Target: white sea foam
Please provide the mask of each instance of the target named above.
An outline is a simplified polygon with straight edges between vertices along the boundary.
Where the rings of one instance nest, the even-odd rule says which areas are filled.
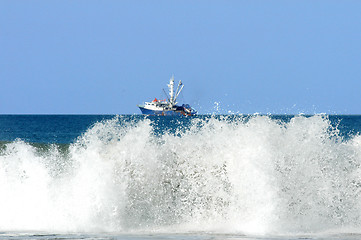
[[[122,117],[98,123],[92,127],[63,153],[54,145],[46,152],[21,141],[9,143],[0,155],[0,231],[16,230],[69,231],[111,231],[122,232],[133,231],[178,232],[220,232],[254,234],[311,234],[319,232],[359,228],[361,224],[360,213],[361,165],[361,138],[357,136],[346,142],[339,137],[337,129],[332,128],[326,116],[294,117],[287,123],[264,116],[255,116],[247,119],[230,120],[226,118],[194,119],[189,130],[173,133],[166,133],[161,136],[153,134],[153,128],[150,119],[134,122],[123,122]]]

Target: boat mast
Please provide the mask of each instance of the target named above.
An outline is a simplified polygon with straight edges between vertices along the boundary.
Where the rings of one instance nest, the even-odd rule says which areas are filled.
[[[179,82],[176,91],[174,91],[174,76],[173,74],[168,85],[169,91],[169,98],[164,89],[163,90],[167,97],[168,98],[169,106],[172,107],[175,105],[176,105],[176,100],[182,90],[184,86],[181,80]]]
[[[174,76],[173,74],[171,80],[170,78],[170,83],[168,85],[169,89],[170,101],[169,101],[171,106],[175,105],[174,104]]]

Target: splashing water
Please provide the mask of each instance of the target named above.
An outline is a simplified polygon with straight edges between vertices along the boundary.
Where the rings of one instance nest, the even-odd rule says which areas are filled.
[[[151,120],[146,118],[140,121],[125,121],[120,117],[97,123],[64,151],[55,144],[44,150],[21,141],[7,143],[0,151],[0,230],[88,231],[106,231],[127,232],[131,231],[176,232],[228,232],[250,234],[281,234],[314,233],[326,231],[354,231],[361,226],[360,202],[361,178],[360,170],[361,156],[361,137],[357,135],[346,141],[341,138],[337,128],[333,127],[326,116],[294,117],[287,122],[264,116],[255,116],[247,118],[215,118],[204,119],[194,118],[189,126],[155,135],[155,127]]]

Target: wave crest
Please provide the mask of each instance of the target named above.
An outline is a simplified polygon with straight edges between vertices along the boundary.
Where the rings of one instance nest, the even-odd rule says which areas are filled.
[[[329,230],[360,227],[360,186],[361,141],[358,135],[346,141],[340,135],[337,128],[332,126],[327,116],[296,116],[287,121],[276,120],[267,116],[233,117],[193,118],[187,126],[179,125],[161,133],[153,120],[146,118],[139,121],[126,121],[121,117],[96,123],[64,151],[54,144],[44,149],[19,141],[6,144],[0,155],[0,191],[4,197],[0,199],[0,225],[2,230],[90,231],[135,231],[182,232],[197,231],[230,232],[252,234],[277,234],[312,233]]]

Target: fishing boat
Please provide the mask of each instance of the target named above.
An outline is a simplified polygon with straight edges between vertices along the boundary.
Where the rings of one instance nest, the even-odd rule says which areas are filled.
[[[177,115],[182,116],[180,115],[187,116],[192,116],[197,114],[197,111],[188,104],[177,105],[177,99],[182,90],[184,86],[181,80],[180,80],[176,89],[176,91],[174,87],[174,76],[172,76],[168,85],[169,91],[169,95],[163,90],[167,98],[168,99],[160,100],[156,98],[150,102],[146,102],[142,105],[137,105],[143,114],[148,115],[153,115],[172,116]]]

